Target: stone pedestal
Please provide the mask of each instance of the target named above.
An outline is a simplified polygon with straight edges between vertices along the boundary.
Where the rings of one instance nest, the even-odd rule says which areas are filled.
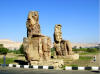
[[[47,66],[54,66],[55,69],[57,69],[61,68],[64,64],[63,60],[61,59],[52,59],[45,61],[46,60],[35,61],[31,61],[31,64],[34,65],[39,65],[42,66],[40,65]]]

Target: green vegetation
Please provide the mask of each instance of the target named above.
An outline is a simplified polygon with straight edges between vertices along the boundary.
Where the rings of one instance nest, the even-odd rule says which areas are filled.
[[[80,55],[95,55],[99,53],[100,53],[99,51],[97,52],[82,52],[78,54]]]
[[[65,65],[62,66],[63,70],[65,67],[66,66],[71,66],[75,67],[80,66],[88,66],[88,65],[93,58],[92,56],[97,54],[98,52],[99,54],[99,49],[97,48],[84,48],[80,47],[80,49],[78,49],[74,48],[73,51],[79,53],[80,55],[79,60],[74,60],[74,61],[71,59],[64,59],[63,57]],[[20,46],[19,50],[8,50],[6,47],[5,49],[1,43],[0,48],[0,54],[2,55],[3,54],[7,54],[6,63],[6,64],[15,63],[15,62],[13,61],[18,59],[19,61],[19,59],[22,60],[24,59],[24,54],[23,45]],[[55,48],[51,48],[51,56],[55,56]],[[3,62],[3,57],[2,59],[3,55],[0,59],[0,64],[4,63]],[[14,54],[13,55],[13,57],[11,57],[12,55],[10,57],[9,54]]]
[[[86,48],[74,49],[74,48],[71,50],[76,51],[87,51],[87,48]]]
[[[8,49],[3,47],[3,44],[0,44],[0,54],[6,55],[8,53]]]
[[[87,48],[87,52],[97,52],[99,50],[96,48]]]
[[[78,66],[77,64],[73,64],[69,66],[75,67],[79,67]]]
[[[8,53],[20,54],[24,54],[24,51],[23,46],[22,44],[18,50],[9,50]]]
[[[3,47],[3,44],[0,44],[0,54],[5,54],[9,53],[20,54],[24,54],[24,51],[23,46],[22,44],[18,50],[10,50],[6,48]]]
[[[99,53],[100,53],[100,49],[98,48],[83,48],[79,49],[73,49],[73,51],[79,53],[81,55],[95,55]]]
[[[90,60],[94,57],[88,56],[81,56],[80,55],[79,60]]]
[[[6,48],[0,48],[0,54],[3,54],[4,55],[8,53],[8,49]]]
[[[9,50],[8,53],[20,54],[21,54],[20,50]]]
[[[55,54],[55,48],[51,48],[51,56],[54,56]]]
[[[6,64],[8,64],[13,63],[15,59],[13,58],[6,58]],[[0,64],[3,64],[3,58],[0,58]]]
[[[20,53],[23,54],[24,54],[24,49],[22,44],[19,49]]]
[[[72,66],[74,67],[81,66],[87,66],[91,63],[89,62],[94,58],[91,56],[80,56],[78,60],[70,61],[72,62],[68,61],[64,61],[67,63],[64,65],[68,66]],[[69,63],[68,64],[68,62],[69,62]]]
[[[73,48],[73,51],[80,54],[81,55],[85,55],[87,54],[91,55],[89,54],[94,54],[94,55],[99,53],[100,51],[100,49],[98,48],[83,48],[77,49]]]

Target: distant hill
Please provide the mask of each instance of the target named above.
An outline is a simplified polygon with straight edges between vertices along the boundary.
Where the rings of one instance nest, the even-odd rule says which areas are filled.
[[[72,47],[76,46],[78,48],[82,47],[82,48],[95,47],[100,43],[72,43]]]
[[[0,44],[3,44],[3,46],[10,49],[10,50],[14,50],[14,49],[18,50],[20,47],[22,43],[23,42],[15,42],[11,40],[5,39],[0,39]]]

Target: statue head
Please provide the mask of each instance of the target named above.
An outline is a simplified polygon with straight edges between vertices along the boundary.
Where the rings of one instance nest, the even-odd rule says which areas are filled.
[[[31,24],[38,24],[39,22],[39,16],[37,11],[30,11],[28,15],[28,19],[26,20],[30,20]]]
[[[55,35],[54,39],[55,37],[55,41],[60,42],[62,40],[62,36],[61,27],[63,27],[59,24],[56,24],[55,26],[55,30],[54,37]]]

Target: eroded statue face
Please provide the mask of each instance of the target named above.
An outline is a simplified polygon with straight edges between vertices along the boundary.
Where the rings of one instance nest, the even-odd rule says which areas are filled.
[[[38,22],[39,17],[38,12],[34,11],[31,11],[30,13],[29,11],[28,18],[29,19],[31,24],[35,24],[40,22]]]

